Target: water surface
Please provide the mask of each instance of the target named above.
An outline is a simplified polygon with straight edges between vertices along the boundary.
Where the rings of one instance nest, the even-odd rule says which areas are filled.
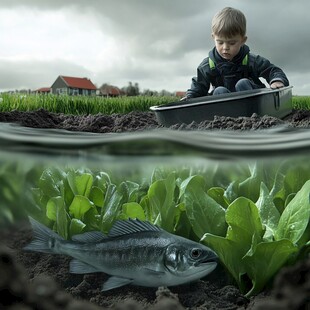
[[[107,173],[117,185],[124,181],[150,184],[154,177],[154,173],[160,169],[176,171],[178,175],[186,175],[201,174],[209,182],[209,186],[227,188],[233,181],[240,182],[259,176],[264,182],[268,182],[270,186],[276,182],[280,174],[290,173],[296,174],[303,170],[302,183],[310,174],[310,163],[308,159],[310,154],[310,131],[306,129],[293,129],[285,127],[280,127],[266,130],[242,132],[234,131],[180,131],[163,129],[159,130],[138,132],[101,134],[49,129],[36,129],[23,127],[15,124],[0,123],[0,212],[4,213],[1,218],[13,217],[4,210],[14,210],[15,215],[24,205],[27,210],[35,208],[36,204],[33,197],[33,188],[39,187],[44,171],[55,168],[65,171],[69,169],[82,170],[89,170],[95,173],[102,172]]]

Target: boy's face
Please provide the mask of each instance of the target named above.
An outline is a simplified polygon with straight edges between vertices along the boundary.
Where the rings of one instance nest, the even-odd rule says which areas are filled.
[[[245,43],[248,37],[239,35],[227,38],[222,37],[212,34],[212,36],[215,42],[215,46],[217,51],[220,55],[222,57],[227,60],[231,60],[239,53],[240,49]]]

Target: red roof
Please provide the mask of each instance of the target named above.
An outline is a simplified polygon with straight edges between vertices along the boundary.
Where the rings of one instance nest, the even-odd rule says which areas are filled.
[[[122,92],[118,87],[106,84],[105,84],[100,87],[100,89],[102,94],[105,95],[119,96],[122,95]]]
[[[112,86],[108,89],[110,94],[115,95],[120,95],[121,93],[120,89],[114,86]]]
[[[184,97],[186,94],[186,92],[184,91],[176,91],[175,94],[177,97]]]
[[[86,78],[71,77],[65,76],[60,76],[64,81],[67,85],[68,87],[75,88],[92,90],[96,90],[97,88],[91,81],[90,79]]]
[[[49,87],[44,87],[37,89],[36,92],[51,92],[51,88]]]

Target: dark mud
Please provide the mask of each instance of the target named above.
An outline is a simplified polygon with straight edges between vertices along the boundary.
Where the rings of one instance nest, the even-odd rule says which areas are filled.
[[[21,249],[31,240],[32,234],[28,223],[20,223],[12,228],[1,228],[0,233],[0,309],[20,310],[89,309],[187,309],[230,310],[235,309],[278,310],[310,309],[310,258],[293,266],[283,268],[274,281],[274,286],[249,300],[245,298],[233,284],[221,267],[217,268],[211,275],[195,283],[167,289],[162,288],[153,289],[129,286],[106,292],[100,292],[102,282],[106,280],[108,276],[101,274],[77,275],[68,274],[70,258],[64,256],[33,253],[26,252]],[[30,112],[22,112],[14,111],[6,113],[0,113],[0,122],[16,123],[26,127],[39,128],[53,128],[97,133],[124,132],[161,128],[152,112],[133,112],[126,115],[98,115],[76,116],[50,113],[45,110],[39,110]],[[199,123],[183,124],[176,124],[169,128],[177,130],[210,130],[214,129],[247,130],[257,130],[280,126],[300,128],[310,128],[310,111],[297,110],[283,120],[268,116],[258,116],[233,118],[227,117],[216,117],[212,120]]]
[[[105,133],[112,133],[158,129],[163,127],[157,121],[153,112],[132,112],[124,115],[120,114],[105,115],[101,114],[93,115],[84,115],[80,116],[74,115],[68,115],[51,113],[42,109],[37,111],[22,112],[16,111],[0,113],[0,122],[7,122],[16,123],[26,127],[39,128],[51,128],[64,129],[74,131]],[[182,124],[175,124],[169,128],[179,130],[207,130],[218,129],[241,130],[254,130],[271,128],[277,126],[282,126],[298,128],[306,128],[310,127],[310,111],[306,110],[296,110],[284,119],[280,119],[269,116],[259,116],[254,114],[250,117],[240,117],[236,118],[228,117],[215,116],[213,120],[207,120],[200,123]]]
[[[31,228],[28,223],[20,223],[13,227],[0,230],[0,309],[21,310],[38,309],[43,310],[70,309],[163,309],[205,309],[212,310],[253,309],[258,310],[291,309],[309,309],[310,303],[309,297],[310,281],[310,259],[300,262],[294,266],[283,268],[274,281],[274,286],[272,290],[267,289],[262,293],[248,300],[239,291],[230,281],[224,270],[219,267],[209,276],[195,283],[171,288],[160,288],[156,289],[128,286],[106,292],[100,292],[101,285],[108,277],[103,274],[73,275],[68,272],[70,258],[64,256],[27,252],[22,249],[32,238]]]

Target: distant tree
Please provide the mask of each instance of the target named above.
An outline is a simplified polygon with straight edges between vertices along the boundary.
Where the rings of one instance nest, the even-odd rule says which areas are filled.
[[[163,89],[163,90],[160,91],[159,95],[162,96],[172,96],[172,93],[168,91]]]
[[[132,82],[129,82],[128,86],[125,89],[125,93],[126,91],[127,96],[138,96],[140,93],[139,88],[139,84],[137,83],[136,82],[133,86]]]
[[[143,90],[142,94],[146,96],[158,96],[158,92],[153,90],[148,89],[144,89],[146,90]]]
[[[122,90],[127,96],[137,96],[141,94],[141,95],[150,96],[173,96],[174,94],[164,89],[159,92],[155,90],[148,89],[144,89],[143,92],[140,92],[139,84],[138,83],[134,83],[134,85],[130,80],[127,87],[123,87]]]
[[[137,96],[138,95],[140,94],[139,84],[136,82],[134,86],[134,88]]]

